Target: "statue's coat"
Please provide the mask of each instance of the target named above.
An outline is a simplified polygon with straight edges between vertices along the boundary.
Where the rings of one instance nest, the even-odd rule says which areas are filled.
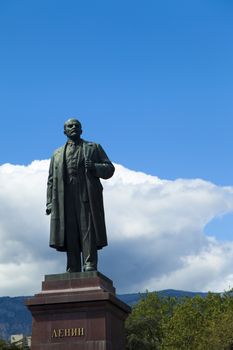
[[[95,143],[82,140],[83,144],[83,152],[85,159],[93,161],[95,164],[95,170],[86,170],[85,173],[88,197],[96,236],[97,248],[98,250],[107,245],[107,239],[105,221],[104,215],[103,198],[102,194],[103,188],[99,178],[108,179],[113,175],[115,168],[100,145]],[[56,150],[51,158],[48,181],[47,192],[47,209],[51,209],[50,240],[50,246],[58,250],[66,251],[65,240],[65,217],[64,198],[65,194],[64,181],[64,167],[66,144],[64,146]]]

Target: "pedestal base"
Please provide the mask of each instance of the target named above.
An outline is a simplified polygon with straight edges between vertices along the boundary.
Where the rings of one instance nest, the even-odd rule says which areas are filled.
[[[130,307],[115,297],[115,289],[112,284],[112,281],[98,272],[86,272],[84,273],[69,273],[45,276],[45,280],[42,284],[42,292],[27,300],[26,304],[32,314],[32,350],[125,350],[124,322],[130,311]]]

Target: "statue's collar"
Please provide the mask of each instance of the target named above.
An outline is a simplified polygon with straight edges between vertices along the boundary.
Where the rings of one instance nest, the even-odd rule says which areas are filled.
[[[69,145],[75,146],[79,146],[83,144],[83,140],[81,139],[77,141],[74,141],[69,139],[66,144]]]

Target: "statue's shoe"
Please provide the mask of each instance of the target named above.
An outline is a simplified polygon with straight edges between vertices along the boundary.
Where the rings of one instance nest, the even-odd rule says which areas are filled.
[[[98,271],[97,270],[97,268],[93,266],[89,265],[85,266],[84,267],[84,272]]]

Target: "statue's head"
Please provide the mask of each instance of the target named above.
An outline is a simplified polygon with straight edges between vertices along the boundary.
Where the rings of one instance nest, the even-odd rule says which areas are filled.
[[[81,122],[74,118],[69,118],[64,124],[64,133],[68,138],[73,139],[78,139],[82,133],[82,127]]]

